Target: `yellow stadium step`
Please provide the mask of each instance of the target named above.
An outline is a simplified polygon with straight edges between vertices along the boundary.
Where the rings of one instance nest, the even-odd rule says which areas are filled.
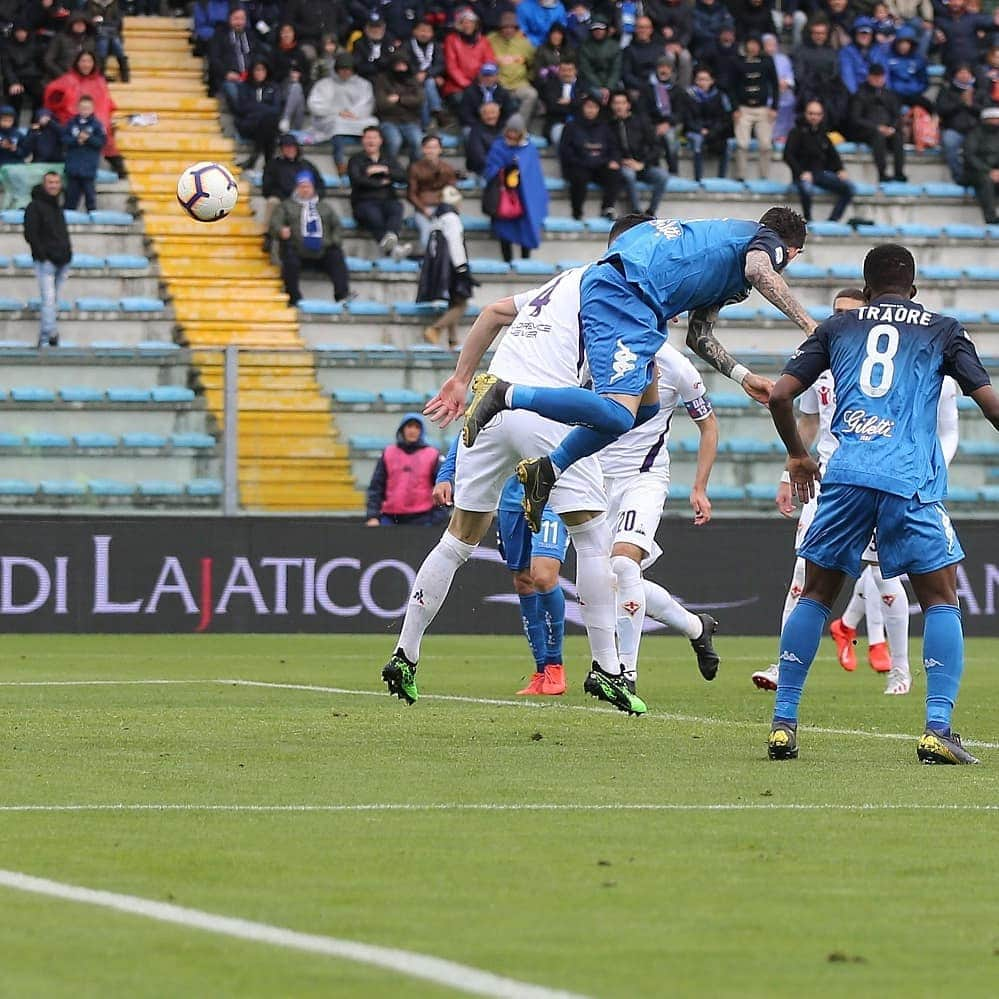
[[[231,158],[235,152],[235,145],[232,139],[217,135],[213,136],[162,130],[152,128],[123,128],[116,133],[116,141],[124,154],[168,152],[172,157],[181,154],[199,157],[203,159],[222,159]]]
[[[152,237],[185,236],[203,239],[207,237],[221,239],[233,235],[253,235],[262,238],[262,228],[250,217],[231,217],[214,223],[205,223],[196,221],[187,216],[178,205],[175,214],[168,216],[161,214],[148,214],[143,210],[143,222],[146,234]]]

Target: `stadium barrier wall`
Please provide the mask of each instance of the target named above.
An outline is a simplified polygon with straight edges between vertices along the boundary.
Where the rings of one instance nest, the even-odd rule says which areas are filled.
[[[419,563],[440,536],[436,528],[369,528],[332,519],[171,517],[100,518],[10,516],[0,521],[0,625],[6,633],[323,632],[391,633],[397,631]],[[665,523],[659,539],[667,553],[648,572],[691,608],[715,614],[726,634],[775,634],[793,560],[793,522],[774,520],[719,520],[702,529],[675,520]],[[458,576],[452,593],[432,627],[436,633],[510,634],[520,629],[520,617],[510,578],[489,538]],[[999,522],[976,520],[956,524],[969,558],[960,568],[959,580],[966,632],[972,635],[999,635],[996,609],[999,586]],[[563,573],[569,626],[579,627],[571,552]]]

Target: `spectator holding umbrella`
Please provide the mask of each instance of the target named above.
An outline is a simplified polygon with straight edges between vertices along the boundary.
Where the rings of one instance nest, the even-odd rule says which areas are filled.
[[[492,221],[492,233],[499,240],[503,259],[509,263],[513,257],[513,245],[520,245],[522,259],[529,259],[531,251],[540,245],[542,228],[548,211],[548,196],[538,152],[527,136],[525,119],[519,113],[513,115],[506,123],[502,136],[495,140],[489,152],[483,177],[487,183],[496,178],[510,190],[517,190],[521,209],[520,214],[510,218],[494,217]]]

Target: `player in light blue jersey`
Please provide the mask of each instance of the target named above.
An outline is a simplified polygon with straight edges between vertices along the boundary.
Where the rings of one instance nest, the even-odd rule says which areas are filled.
[[[464,428],[465,445],[471,448],[479,431],[503,409],[526,409],[576,428],[550,454],[518,464],[517,475],[525,487],[525,514],[534,529],[557,477],[576,461],[598,451],[658,412],[654,356],[668,336],[668,323],[683,313],[689,313],[687,345],[721,372],[739,382],[751,396],[765,403],[771,384],[732,359],[713,335],[714,320],[723,304],[744,299],[754,287],[809,334],[816,325],[790,291],[780,273],[805,245],[805,220],[789,208],[772,208],[758,221],[722,219],[684,221],[657,219],[634,225],[612,240],[602,261],[588,269],[581,286],[581,342],[592,372],[593,392],[578,388],[554,389],[507,383],[487,374],[476,378]]]
[[[862,556],[876,527],[882,576],[889,579],[907,572],[925,615],[923,657],[927,680],[926,726],[917,748],[918,759],[929,764],[978,764],[950,726],[963,668],[963,636],[956,587],[956,566],[965,556],[943,503],[947,490],[947,470],[937,433],[937,410],[943,377],[950,374],[999,430],[999,399],[970,339],[955,319],[933,313],[915,302],[915,263],[908,249],[891,243],[872,249],[864,261],[866,306],[826,320],[791,358],[770,397],[770,411],[789,455],[788,469],[797,498],[804,503],[814,494],[819,468],[800,441],[792,403],[825,369],[831,369],[837,396],[831,431],[839,442],[825,469],[815,517],[798,552],[805,561],[804,592],[781,632],[778,688],[767,755],[776,760],[797,758],[797,706],[832,605],[846,578],[859,576]]]
[[[545,508],[540,532],[531,533],[522,514],[523,489],[514,475],[504,485],[499,502],[497,522],[498,549],[513,576],[514,589],[519,598],[524,630],[537,667],[528,685],[517,692],[520,696],[538,695],[547,696],[564,694],[566,689],[563,661],[563,644],[565,625],[565,599],[559,579],[569,541],[567,529],[561,518],[549,508]],[[434,501],[443,506],[452,505],[458,442],[456,438],[437,472]]]

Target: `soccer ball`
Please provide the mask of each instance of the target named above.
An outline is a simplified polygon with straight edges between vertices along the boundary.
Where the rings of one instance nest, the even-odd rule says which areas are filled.
[[[201,222],[214,222],[227,217],[235,207],[238,197],[238,184],[228,169],[219,163],[205,161],[194,164],[183,171],[177,183],[177,196],[179,204],[190,217]]]

